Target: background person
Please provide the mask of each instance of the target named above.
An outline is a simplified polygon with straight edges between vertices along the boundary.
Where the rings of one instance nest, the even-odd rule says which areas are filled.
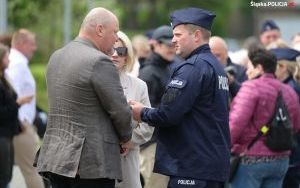
[[[291,86],[298,95],[299,100],[300,98],[300,86],[298,82],[297,84],[296,78],[297,74],[299,77],[299,64],[297,64],[296,59],[300,56],[300,52],[296,50],[289,48],[277,48],[275,49],[271,49],[270,51],[276,56],[277,62],[277,66],[275,74],[277,78],[278,79],[285,84]],[[298,188],[300,184],[300,135],[299,133],[295,135],[296,141],[297,139],[297,144],[295,148],[294,147],[290,156],[289,167],[284,179],[283,184],[283,188]]]
[[[291,44],[293,49],[300,51],[300,32],[298,33],[296,33],[292,38],[292,43]]]
[[[226,43],[225,40],[218,36],[211,36],[209,40],[209,45],[211,49],[212,52],[223,66],[227,74],[229,82],[229,85],[230,99],[234,98],[238,91],[240,87],[240,84],[246,80],[247,80],[246,71],[246,70],[243,66],[233,63],[228,55],[228,48]]]
[[[143,67],[145,62],[146,58],[148,58],[151,52],[150,43],[149,45],[149,40],[146,36],[142,35],[135,35],[132,39],[132,44],[134,53],[135,61],[133,65],[132,64],[129,70],[129,73],[134,76],[137,77],[139,76],[139,69]]]
[[[5,76],[5,70],[9,64],[9,58],[8,60],[9,52],[9,48],[1,43],[0,45],[0,187],[5,188],[11,180],[12,176],[14,161],[14,155],[13,138],[16,134],[20,133],[20,126],[18,118],[18,109],[22,104],[28,103],[32,100],[33,96],[28,96],[22,97],[17,99],[17,96],[14,90]]]
[[[271,43],[281,38],[280,28],[278,26],[273,20],[265,20],[262,25],[261,27],[260,34],[259,39],[260,37],[260,41],[264,47],[266,47]]]
[[[35,52],[37,48],[36,42],[36,38],[35,34],[30,31],[26,29],[20,29],[13,33],[12,39],[12,43],[9,58],[10,62],[8,68],[6,69],[6,73],[18,97],[33,95],[31,102],[23,105],[19,108],[19,113],[18,117],[21,124],[22,129],[22,133],[14,137],[15,161],[20,168],[25,180],[26,186],[32,188],[43,188],[44,186],[42,178],[37,172],[36,168],[33,167],[32,164],[34,160],[34,157],[39,145],[39,139],[37,134],[33,127],[33,123],[35,118],[36,112],[36,84],[33,76],[30,70],[29,66],[29,62]]]
[[[153,32],[151,42],[152,40],[152,52],[149,57],[145,61],[144,66],[140,69],[139,78],[146,82],[148,87],[150,102],[153,107],[158,107],[161,102],[161,100],[169,79],[171,75],[171,70],[170,65],[176,61],[175,56],[175,49],[172,43],[173,32],[170,26],[163,25],[155,29]],[[144,179],[145,183],[145,188],[149,188],[154,187],[159,188],[163,188],[167,187],[168,177],[161,174],[153,173],[153,169],[155,157],[156,143],[157,138],[158,128],[156,128],[150,141],[146,143],[141,146],[141,173]]]
[[[300,100],[300,86],[298,82],[297,81],[297,77],[299,77],[299,71],[300,67],[296,60],[299,56],[300,59],[300,52],[296,50],[289,48],[277,48],[269,50],[276,56],[277,61],[277,65],[275,74],[277,78],[278,79],[284,83],[287,84],[293,88],[298,95],[298,96]]]
[[[276,57],[265,49],[259,49],[249,53],[249,58],[253,65],[253,71],[256,75],[253,79],[243,83],[237,95],[234,99],[231,106],[229,119],[231,138],[232,152],[236,154],[241,154],[257,134],[260,129],[269,122],[273,114],[278,93],[281,89],[285,104],[287,107],[294,131],[298,131],[300,127],[300,112],[299,99],[293,89],[277,80],[274,75],[276,68]],[[267,147],[264,142],[265,138],[262,136],[245,154],[242,158],[241,163],[238,168],[237,172],[231,184],[232,188],[238,188],[242,187],[249,188],[281,188],[284,176],[286,174],[288,167],[290,151],[274,152]]]
[[[242,66],[235,63],[231,61],[230,57],[228,55],[228,47],[224,39],[218,36],[212,36],[209,40],[209,45],[213,54],[214,54],[219,61],[224,67],[224,68],[231,67],[233,67],[232,68],[234,72],[234,79],[240,83],[241,83],[248,79],[247,78],[246,73],[246,69]]]
[[[6,46],[10,49],[11,47],[12,36],[9,34],[3,34],[1,35],[0,36],[0,43],[4,44]]]

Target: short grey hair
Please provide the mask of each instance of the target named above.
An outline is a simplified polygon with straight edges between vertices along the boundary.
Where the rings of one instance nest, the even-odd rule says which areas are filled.
[[[18,30],[13,34],[12,39],[12,47],[15,47],[16,45],[24,43],[29,40],[35,39],[35,34],[27,29],[22,28]]]
[[[202,34],[204,40],[208,41],[211,36],[211,32],[208,30],[204,28],[197,25],[191,24],[185,24],[186,27],[189,31],[191,33],[195,32],[196,30],[200,30]]]

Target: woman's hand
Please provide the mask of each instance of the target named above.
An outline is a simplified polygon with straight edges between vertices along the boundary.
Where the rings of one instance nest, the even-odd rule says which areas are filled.
[[[26,103],[30,103],[32,100],[34,96],[35,95],[29,95],[31,96],[27,96],[19,97],[16,102],[18,102],[16,103],[20,106]]]

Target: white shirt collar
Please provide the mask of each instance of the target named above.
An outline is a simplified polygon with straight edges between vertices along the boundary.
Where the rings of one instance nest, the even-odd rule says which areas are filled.
[[[27,57],[22,53],[18,50],[14,48],[11,48],[10,51],[10,58],[13,57],[14,59],[18,59],[18,62],[23,62],[27,64],[28,66],[29,62],[29,61]],[[10,61],[13,62],[17,62],[15,61]]]

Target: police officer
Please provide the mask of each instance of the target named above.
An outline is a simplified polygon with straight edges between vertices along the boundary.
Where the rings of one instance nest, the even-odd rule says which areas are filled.
[[[289,48],[278,48],[274,49],[269,50],[276,56],[277,60],[277,66],[275,74],[276,74],[277,79],[278,79],[284,83],[290,85],[298,95],[298,96],[300,100],[300,86],[294,78],[293,76],[294,74],[293,70],[297,70],[297,58],[300,58],[300,52],[296,50]],[[290,163],[289,168],[285,176],[283,183],[283,188],[299,188],[300,182],[300,133],[296,133],[295,136],[297,142],[297,146],[292,150],[289,163]]]
[[[278,79],[284,83],[290,85],[295,91],[298,95],[300,100],[300,86],[294,77],[295,73],[297,73],[299,68],[299,66],[297,63],[297,58],[300,58],[300,52],[296,50],[289,48],[276,48],[269,50],[276,56],[277,60],[277,66],[275,74],[276,74],[277,79]]]
[[[197,8],[187,8],[174,11],[171,15],[171,21],[174,36],[172,41],[175,45],[176,53],[186,60],[177,65],[171,75],[171,78],[158,108],[148,108],[139,103],[134,101],[130,101],[134,118],[139,121],[144,121],[151,125],[159,128],[154,172],[170,176],[168,188],[186,187],[209,188],[222,188],[228,177],[229,173],[230,141],[228,121],[228,80],[222,66],[212,54],[209,47],[208,42],[212,23],[215,16],[212,12]]]
[[[281,36],[280,28],[278,26],[273,20],[265,20],[262,25],[260,30],[260,34],[259,38],[262,45],[263,44],[264,47],[268,47],[271,43],[279,39]]]

